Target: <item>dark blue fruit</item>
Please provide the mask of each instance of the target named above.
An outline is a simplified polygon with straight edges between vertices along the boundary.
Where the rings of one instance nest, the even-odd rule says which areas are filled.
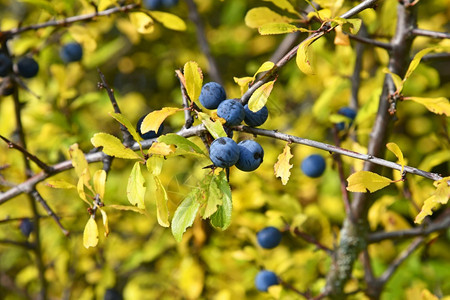
[[[220,137],[212,142],[210,148],[210,158],[215,166],[224,168],[233,166],[238,161],[240,153],[239,148],[235,141],[230,138],[226,137]]]
[[[224,101],[220,103],[217,109],[217,115],[222,118],[226,120],[226,125],[230,126],[239,125],[244,119],[245,115],[245,111],[243,106],[240,102],[235,100],[230,99]]]
[[[320,177],[323,173],[326,167],[326,163],[323,157],[319,155],[315,154],[314,154],[307,157],[302,161],[301,165],[301,169],[305,175],[314,178]]]
[[[344,107],[338,110],[338,114],[348,117],[350,119],[349,128],[352,124],[354,119],[355,119],[357,112],[353,109],[349,107]],[[340,122],[336,124],[337,129],[340,131],[345,129],[345,122]]]
[[[236,164],[237,168],[243,171],[247,171],[247,172],[256,170],[260,165],[263,161],[264,153],[263,149],[260,144],[252,140],[244,140],[238,144],[239,149],[240,153],[239,159]]]
[[[277,275],[273,272],[265,270],[261,270],[256,276],[255,278],[255,282],[256,288],[260,291],[267,292],[267,291],[270,286],[279,284],[279,281]]]
[[[155,10],[161,8],[163,4],[162,2],[164,2],[161,0],[144,0],[143,3],[144,7],[147,9],[151,10]]]
[[[226,93],[224,89],[219,83],[213,82],[209,82],[202,86],[200,97],[199,95],[199,98],[200,102],[205,108],[210,109],[216,109],[219,105],[220,103],[226,99]]]
[[[110,288],[105,291],[105,292],[103,300],[123,300],[123,298],[121,294],[116,290],[114,289]]]
[[[167,8],[173,7],[173,6],[177,5],[179,1],[177,0],[162,0],[162,5]]]
[[[267,120],[268,116],[268,110],[266,106],[263,107],[263,108],[256,112],[254,112],[249,109],[247,103],[244,107],[245,112],[245,116],[244,120],[246,124],[252,127],[256,127],[261,125]]]
[[[138,133],[144,140],[151,139],[159,137],[162,133],[164,129],[164,125],[162,123],[160,126],[158,130],[158,132],[152,131],[147,132],[144,134],[142,134],[141,129],[141,125],[146,115],[144,115],[138,120],[137,125],[137,131]]]
[[[22,234],[26,237],[28,238],[31,233],[34,229],[34,226],[32,222],[27,218],[23,218],[25,219],[22,219],[19,226]]]
[[[81,59],[83,54],[83,50],[80,44],[76,42],[73,42],[66,44],[61,48],[60,55],[62,60],[66,63],[80,61]]]
[[[24,57],[19,60],[17,65],[19,74],[23,77],[26,78],[31,78],[37,75],[37,74],[39,70],[39,66],[37,62],[32,58],[26,57]]]
[[[257,239],[258,243],[262,248],[269,249],[275,248],[281,242],[282,236],[281,232],[276,228],[271,226],[267,227],[266,227],[257,233]]]
[[[3,53],[0,53],[0,76],[2,77],[6,76],[11,72],[12,68],[12,60],[8,56]]]

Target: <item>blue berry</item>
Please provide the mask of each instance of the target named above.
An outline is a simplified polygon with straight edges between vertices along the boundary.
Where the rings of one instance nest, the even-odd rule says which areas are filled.
[[[264,153],[263,149],[260,144],[252,140],[244,140],[238,144],[240,152],[239,160],[237,161],[236,166],[239,170],[250,172],[248,171],[253,171],[257,169],[263,161]]]
[[[279,284],[279,281],[277,276],[274,272],[265,270],[260,270],[262,271],[259,271],[255,278],[255,283],[256,287],[259,291],[266,292],[267,292],[269,287],[275,285]]]
[[[123,300],[122,294],[117,291],[117,290],[110,288],[105,291],[105,292],[103,300]]]
[[[60,55],[62,60],[66,63],[80,61],[82,57],[83,53],[83,51],[82,47],[79,43],[75,42],[71,42],[71,43],[66,44],[61,48]]]
[[[160,9],[162,7],[163,3],[163,1],[161,0],[144,0],[143,3],[143,4],[146,9],[153,10]]]
[[[248,126],[255,127],[262,125],[267,119],[268,117],[268,110],[266,106],[263,107],[263,108],[256,112],[251,111],[248,107],[248,104],[244,105],[245,115],[244,121]]]
[[[225,137],[220,137],[212,142],[210,148],[210,158],[215,166],[224,168],[233,166],[237,162],[239,158],[239,154],[240,154],[238,145],[231,138]]]
[[[351,126],[354,119],[355,119],[357,112],[353,109],[349,107],[344,107],[338,110],[338,114],[340,114],[349,118],[350,120],[349,126]],[[345,122],[340,122],[336,124],[337,129],[340,131],[345,129]]]
[[[158,132],[152,131],[147,132],[144,134],[142,134],[141,130],[141,126],[143,121],[146,116],[147,115],[144,115],[138,120],[137,125],[137,131],[138,133],[144,140],[151,139],[161,136],[162,133],[164,129],[164,125],[162,123],[160,126],[158,130]]]
[[[33,224],[28,218],[23,218],[25,219],[22,219],[19,226],[21,231],[24,236],[28,238],[31,233],[34,229],[34,225]]]
[[[243,121],[245,116],[245,112],[244,108],[240,102],[232,99],[228,99],[220,103],[217,109],[217,115],[222,118],[226,120],[226,125],[231,126],[238,125]]]
[[[270,249],[274,248],[280,244],[282,238],[282,234],[277,228],[270,226],[266,227],[257,233],[257,239],[258,243],[261,247],[266,249]]]
[[[39,66],[37,62],[32,58],[26,57],[24,57],[19,60],[17,65],[19,74],[23,77],[26,78],[31,78],[37,75],[37,74],[39,70]]]
[[[216,109],[219,105],[220,103],[226,99],[226,93],[224,89],[219,83],[213,82],[209,82],[205,84],[204,84],[201,90],[201,93],[199,97],[200,102],[205,108],[210,109]]]
[[[162,0],[162,5],[167,8],[173,7],[174,6],[178,4],[179,0]]]
[[[326,163],[323,157],[319,155],[315,154],[314,154],[307,157],[302,161],[301,165],[301,169],[306,176],[314,178],[320,177],[323,173],[326,167]]]
[[[6,76],[11,72],[12,68],[12,62],[11,58],[4,54],[5,53],[0,53],[0,76],[2,77]]]

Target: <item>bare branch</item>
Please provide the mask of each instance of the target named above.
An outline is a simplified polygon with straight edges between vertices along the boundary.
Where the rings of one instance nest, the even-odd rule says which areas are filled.
[[[392,49],[392,45],[389,43],[387,43],[375,40],[370,38],[364,37],[357,35],[348,34],[348,37],[351,39],[361,43],[378,47],[388,50],[390,50]]]
[[[411,33],[416,36],[422,36],[429,37],[437,39],[450,39],[450,33],[448,32],[439,32],[422,29],[417,28],[413,28],[415,29],[412,29]]]
[[[56,215],[49,205],[47,203],[40,194],[37,190],[33,190],[30,194],[36,201],[40,203],[50,217],[52,217],[54,221],[55,221],[62,231],[65,236],[67,236],[69,235],[69,231],[66,229],[64,227],[61,223],[60,221],[60,217]]]
[[[294,231],[295,234],[303,239],[309,243],[313,244],[319,249],[323,250],[329,254],[331,255],[333,252],[333,250],[329,248],[322,244],[318,241],[312,236],[302,231],[301,231],[297,228],[295,228]]]

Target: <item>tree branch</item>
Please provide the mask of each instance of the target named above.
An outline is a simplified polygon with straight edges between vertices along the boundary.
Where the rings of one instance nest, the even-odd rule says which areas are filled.
[[[55,221],[62,231],[65,236],[67,236],[69,235],[69,231],[64,228],[60,221],[60,217],[56,215],[49,205],[47,203],[43,198],[38,191],[34,189],[30,194],[36,201],[40,203],[50,217],[52,217],[54,221]]]
[[[416,36],[422,36],[429,37],[437,39],[450,39],[450,33],[448,32],[439,32],[422,29],[417,28],[413,28],[415,29],[412,29],[411,33]]]
[[[392,49],[392,45],[389,43],[387,43],[375,40],[370,38],[364,37],[357,35],[347,34],[349,38],[358,42],[361,43],[374,46],[388,50],[390,50]]]

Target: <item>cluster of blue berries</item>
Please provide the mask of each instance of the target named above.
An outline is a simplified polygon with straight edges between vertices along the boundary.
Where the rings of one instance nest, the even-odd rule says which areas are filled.
[[[267,120],[268,116],[267,106],[255,113],[250,110],[247,105],[243,106],[239,101],[232,99],[226,99],[226,93],[223,87],[218,83],[214,82],[210,82],[203,85],[199,98],[201,104],[208,109],[217,109],[217,115],[226,121],[225,126],[235,126],[241,124],[244,120],[248,126],[260,126]],[[235,141],[228,137],[220,137],[212,142],[210,149],[210,158],[215,166],[225,168],[235,165],[238,169],[248,172],[256,170],[263,161],[264,153],[263,149],[260,144],[252,140],[244,140],[237,144]]]
[[[178,4],[179,0],[144,0],[143,3],[144,7],[147,9],[151,10],[155,10],[163,8],[169,8],[174,6]]]
[[[282,237],[282,233],[276,227],[268,226],[261,230],[257,234],[257,241],[259,245],[263,248],[268,249],[272,249],[279,245],[281,241]],[[279,278],[274,272],[266,270],[262,270],[257,273],[255,280],[255,284],[256,288],[260,291],[266,292],[270,286],[279,284]]]

